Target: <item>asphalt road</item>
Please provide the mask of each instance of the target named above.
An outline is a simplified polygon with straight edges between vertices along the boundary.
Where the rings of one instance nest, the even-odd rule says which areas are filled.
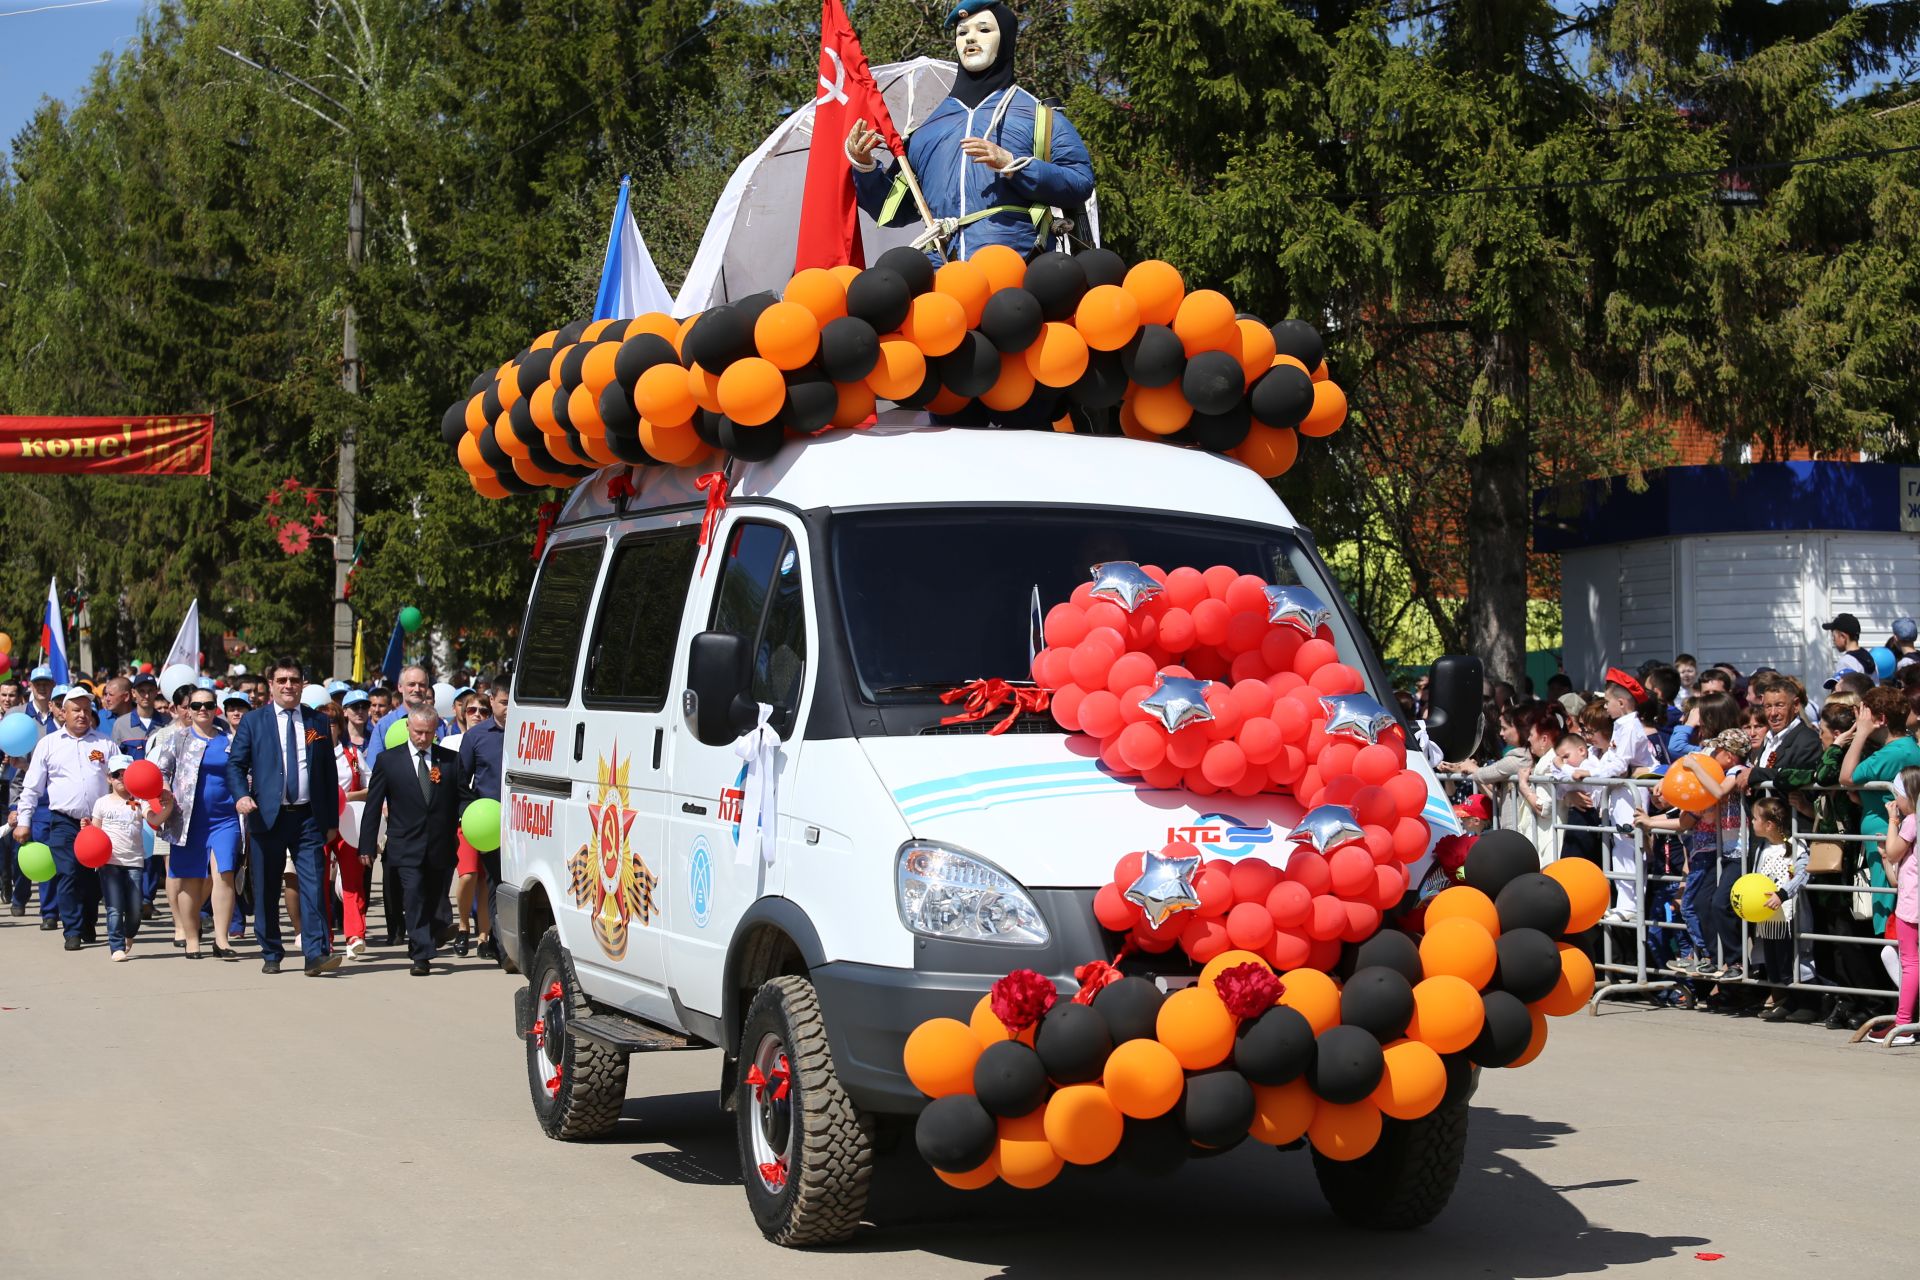
[[[744,1202],[731,1122],[714,1103],[718,1054],[693,1051],[636,1058],[624,1120],[611,1139],[577,1146],[548,1141],[534,1123],[511,1017],[512,978],[470,959],[416,980],[396,954],[322,980],[206,960],[184,965],[162,936],[112,966],[103,946],[68,955],[33,920],[0,917],[0,1274],[9,1277],[272,1275],[277,1280],[392,1275],[1080,1275],[1297,1274],[1543,1277],[1617,1269],[1732,1277],[1875,1274],[1908,1251],[1919,1052],[1849,1047],[1838,1033],[1629,1006],[1556,1021],[1547,1051],[1527,1069],[1490,1073],[1474,1102],[1468,1165],[1448,1211],[1424,1232],[1379,1236],[1344,1229],[1323,1209],[1306,1155],[1245,1146],[1161,1181],[1074,1169],[1040,1192],[946,1190],[906,1147],[882,1160],[867,1227],[850,1246],[812,1253],[780,1252],[759,1237]]]

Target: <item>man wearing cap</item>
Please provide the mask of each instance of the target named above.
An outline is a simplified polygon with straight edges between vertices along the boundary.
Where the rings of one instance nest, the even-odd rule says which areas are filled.
[[[1603,700],[1607,713],[1613,718],[1609,747],[1574,777],[1623,778],[1653,771],[1658,763],[1637,711],[1640,704],[1648,699],[1644,688],[1633,675],[1615,666],[1606,670]],[[1632,834],[1616,834],[1612,840],[1609,869],[1615,888],[1614,908],[1607,918],[1629,923],[1639,912],[1634,886],[1639,849]],[[1641,807],[1642,793],[1634,788],[1607,788],[1608,808],[1616,827],[1632,821],[1632,813]]]
[[[1920,663],[1920,622],[1909,615],[1894,619],[1887,646],[1894,654],[1896,672]]]
[[[76,951],[95,938],[101,888],[97,872],[76,862],[72,845],[83,820],[90,818],[95,802],[108,791],[107,762],[112,752],[110,739],[93,728],[93,699],[82,687],[69,690],[61,706],[62,729],[43,736],[35,746],[22,788],[19,813],[30,813],[44,801],[50,808],[47,837],[56,865],[53,897],[64,932],[66,950]],[[32,834],[27,823],[20,823],[14,830],[16,840],[26,842]]]
[[[43,733],[51,732],[60,726],[59,712],[52,695],[56,685],[54,673],[48,665],[34,667],[29,676],[30,696],[26,710],[40,725]]]
[[[1821,626],[1829,632],[1834,648],[1840,653],[1834,679],[1849,671],[1858,671],[1872,679],[1876,678],[1876,666],[1871,655],[1859,642],[1862,627],[1854,614],[1842,612]],[[1832,688],[1835,680],[1829,680],[1826,687]]]

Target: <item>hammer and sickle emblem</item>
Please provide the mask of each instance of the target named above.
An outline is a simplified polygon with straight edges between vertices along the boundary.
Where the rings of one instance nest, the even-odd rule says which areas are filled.
[[[837,50],[823,48],[823,57],[831,60],[834,70],[831,82],[823,71],[819,78],[819,86],[825,92],[816,100],[823,102],[829,101],[847,105],[849,99],[844,87],[846,75],[844,64]]]

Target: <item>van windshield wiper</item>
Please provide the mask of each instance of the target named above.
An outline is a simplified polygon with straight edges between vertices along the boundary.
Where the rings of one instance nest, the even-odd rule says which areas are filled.
[[[872,691],[876,695],[926,693],[943,694],[957,686],[950,683],[905,683],[895,685],[883,686]]]

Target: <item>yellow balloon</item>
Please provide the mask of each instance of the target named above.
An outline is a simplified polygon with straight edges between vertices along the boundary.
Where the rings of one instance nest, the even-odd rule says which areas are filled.
[[[1767,905],[1767,898],[1779,894],[1778,886],[1774,880],[1760,873],[1748,873],[1738,878],[1731,888],[1731,902],[1735,911],[1742,919],[1752,923],[1762,923],[1780,918],[1780,911]]]
[[[0,632],[0,653],[11,654],[12,650],[12,640],[10,636],[4,632]]]

